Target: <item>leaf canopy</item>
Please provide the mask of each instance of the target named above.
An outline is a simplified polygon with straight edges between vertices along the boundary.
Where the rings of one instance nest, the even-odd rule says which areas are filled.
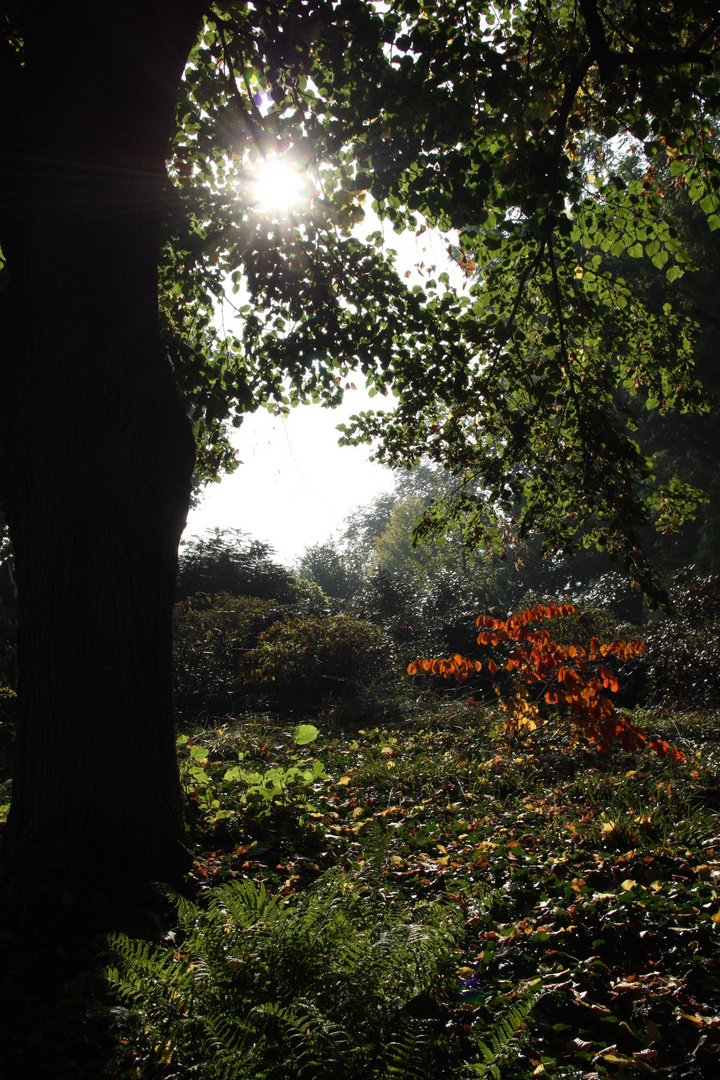
[[[663,195],[661,175],[704,213],[710,231],[720,227],[720,159],[718,141],[720,15],[707,0],[633,5],[621,0],[499,0],[397,0],[385,6],[361,0],[272,0],[261,5],[220,0],[210,6],[183,80],[168,170],[166,231],[160,267],[161,316],[181,392],[196,424],[200,472],[208,477],[234,465],[225,424],[260,406],[283,411],[302,400],[337,404],[353,372],[361,371],[374,391],[396,393],[396,409],[359,415],[343,432],[343,442],[379,439],[377,455],[392,466],[412,466],[428,456],[458,476],[456,498],[427,512],[417,535],[437,533],[451,519],[462,520],[470,544],[541,530],[552,549],[595,543],[624,559],[639,582],[654,589],[640,540],[644,526],[674,527],[693,510],[698,495],[684,483],[658,485],[634,433],[643,410],[698,410],[704,398],[693,371],[694,323],[668,304],[655,309],[619,270],[624,257],[645,262],[672,282],[693,266]],[[354,233],[368,207],[397,230],[448,229],[449,273],[424,269],[424,286],[407,284],[380,230],[365,240]],[[262,211],[253,192],[253,177],[263,159],[282,157],[310,176],[314,195],[291,213]],[[22,53],[8,15],[4,47]]]

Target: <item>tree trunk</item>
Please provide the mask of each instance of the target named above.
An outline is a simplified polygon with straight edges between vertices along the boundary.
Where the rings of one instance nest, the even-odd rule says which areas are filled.
[[[178,85],[203,6],[195,0],[85,0],[79,4],[35,3],[25,19],[21,122],[15,123],[6,179],[0,198],[0,242],[7,260],[7,284],[1,297],[3,395],[0,416],[0,491],[14,546],[19,600],[19,661],[22,710],[7,839],[13,849],[91,878],[156,880],[176,877],[187,864],[175,748],[171,678],[171,621],[178,542],[187,517],[194,452],[191,428],[182,412],[157,324],[157,272],[167,151]]]

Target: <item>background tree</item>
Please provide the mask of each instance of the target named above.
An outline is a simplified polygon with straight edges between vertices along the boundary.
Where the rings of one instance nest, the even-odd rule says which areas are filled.
[[[347,549],[340,549],[331,539],[323,543],[310,546],[298,560],[298,571],[301,576],[317,584],[325,596],[333,600],[348,601],[358,592],[362,582],[362,567],[360,561]]]
[[[181,600],[198,593],[215,594],[226,591],[236,596],[247,596],[289,602],[298,598],[299,585],[291,572],[273,560],[274,551],[270,544],[251,539],[243,530],[217,529],[203,536],[190,539],[181,546],[176,596]]]

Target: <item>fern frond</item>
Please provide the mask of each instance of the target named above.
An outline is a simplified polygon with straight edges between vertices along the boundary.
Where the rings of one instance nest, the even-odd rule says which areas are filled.
[[[469,1065],[475,1076],[485,1079],[489,1077],[493,1080],[501,1080],[501,1068],[511,1058],[516,1056],[526,1036],[524,1029],[527,1018],[539,999],[539,995],[530,993],[503,1015],[497,1018],[489,1031],[484,1033],[484,1038],[477,1038],[477,1048],[483,1058],[483,1062],[476,1062]]]

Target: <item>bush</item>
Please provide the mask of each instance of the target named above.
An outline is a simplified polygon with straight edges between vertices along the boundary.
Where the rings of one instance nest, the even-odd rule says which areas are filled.
[[[261,599],[221,594],[213,598],[197,596],[176,606],[175,631],[176,704],[181,715],[187,718],[222,715],[251,706],[278,708],[319,701],[324,696],[347,698],[354,695],[382,670],[386,660],[386,649],[381,630],[351,615],[321,616]]]
[[[221,593],[213,598],[198,595],[176,605],[174,621],[175,690],[176,706],[182,717],[223,715],[243,705],[247,688],[242,673],[246,668],[245,659],[247,652],[256,645],[259,635],[281,617],[284,608],[274,601]]]
[[[246,677],[250,684],[272,685],[274,692],[284,695],[302,695],[304,700],[319,698],[326,695],[341,697],[353,696],[371,679],[380,673],[386,661],[387,650],[380,629],[351,615],[324,617],[303,615],[278,622],[260,635],[257,647],[247,654],[246,663],[249,669]]]
[[[657,704],[702,708],[720,705],[720,666],[717,659],[720,654],[720,576],[702,577],[689,575],[677,579],[670,593],[672,610],[646,633],[646,656],[649,700]]]

